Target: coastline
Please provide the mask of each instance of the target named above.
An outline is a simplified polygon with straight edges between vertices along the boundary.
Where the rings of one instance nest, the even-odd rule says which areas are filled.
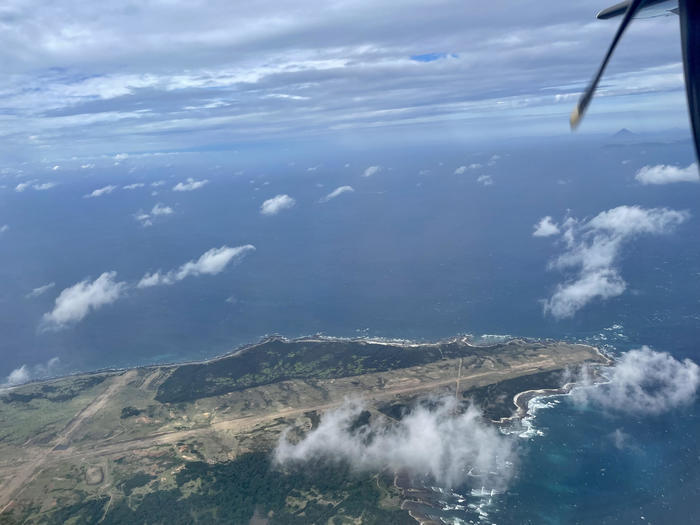
[[[76,425],[84,427],[83,442],[75,439],[74,450],[94,450],[93,442],[110,435],[123,436],[117,445],[107,443],[102,449],[103,454],[131,451],[136,443],[143,448],[153,448],[165,434],[171,440],[207,436],[214,427],[233,430],[242,435],[250,422],[276,421],[285,416],[306,415],[308,410],[322,412],[334,406],[343,392],[364,389],[372,392],[380,413],[386,401],[405,396],[394,404],[383,408],[400,410],[403,403],[428,390],[450,391],[453,396],[468,391],[473,393],[461,397],[481,404],[485,420],[513,414],[512,401],[526,414],[528,400],[538,395],[557,393],[550,388],[561,384],[561,373],[584,363],[606,363],[610,361],[593,346],[548,339],[505,338],[494,342],[492,336],[475,342],[471,336],[461,335],[436,341],[424,342],[364,337],[356,338],[329,337],[320,335],[291,338],[274,335],[211,359],[169,365],[149,365],[64,376],[67,385],[56,384],[61,378],[32,381],[25,392],[7,393],[8,403],[32,401],[36,396],[54,402],[52,391],[64,395],[66,403],[82,391],[85,382],[107,380],[107,389],[87,399],[88,405],[62,427],[63,416],[57,417],[56,430],[42,454],[56,449],[55,444],[65,446],[76,434]],[[412,521],[428,525],[440,522],[441,500],[424,478],[403,473],[394,479],[401,507]],[[127,428],[118,417],[123,408],[153,406],[154,420],[143,417]],[[91,415],[109,409],[114,419],[108,424],[99,420],[84,423],[79,414]],[[22,486],[48,455],[41,455],[39,463],[28,462],[22,476],[13,478]],[[306,361],[313,364],[290,379],[284,374]],[[208,387],[219,376],[234,386],[217,390]],[[306,375],[314,380],[319,373],[328,390],[303,382]],[[214,422],[211,413],[223,406],[232,413]],[[365,368],[354,365],[363,355],[375,359]],[[247,373],[254,379],[237,390],[236,382]],[[298,388],[267,386],[293,379]],[[162,390],[164,382],[157,383],[158,390],[151,388],[154,380],[170,381],[170,390]],[[247,393],[229,398],[221,405],[222,396],[238,390]],[[212,456],[220,459],[221,450],[215,449]],[[270,430],[261,425],[259,437]],[[223,447],[229,458],[234,449]],[[175,399],[181,391],[186,398]],[[164,422],[170,425],[163,434]],[[261,404],[256,396],[264,394]],[[257,404],[249,410],[250,401]],[[35,432],[40,435],[45,425]],[[10,446],[7,457],[14,453]]]
[[[13,385],[6,385],[0,384],[0,394],[21,387],[33,384],[40,384],[80,376],[104,374],[116,374],[134,370],[161,368],[168,369],[188,365],[206,365],[252,351],[272,341],[280,341],[288,343],[303,342],[317,343],[326,342],[341,342],[360,343],[391,346],[397,345],[409,348],[434,348],[446,344],[456,342],[469,347],[485,349],[498,346],[498,343],[482,344],[474,344],[474,334],[461,334],[444,338],[434,341],[419,341],[407,339],[369,336],[354,337],[328,336],[320,334],[307,335],[296,337],[287,337],[280,334],[263,335],[258,341],[243,344],[233,349],[206,359],[177,361],[160,363],[156,363],[119,367],[107,367],[84,371],[77,371],[64,374],[33,379],[24,383]],[[554,341],[549,338],[536,338],[509,336],[504,336],[503,342],[521,341],[526,342],[543,342]]]
[[[410,483],[410,477],[395,473],[394,484],[400,491],[403,498],[401,508],[408,511],[409,515],[420,525],[438,525],[442,522],[433,519],[419,507],[424,506],[433,507],[433,505],[425,495],[429,495],[425,489],[413,487]],[[500,426],[517,420],[522,420],[532,415],[529,411],[529,404],[534,399],[568,394],[578,385],[576,381],[566,383],[558,388],[529,389],[517,393],[513,398],[513,403],[517,409],[512,416],[493,421],[491,422]],[[596,347],[589,345],[582,345],[593,349],[598,356],[604,361],[596,367],[609,366],[614,363],[614,359]]]

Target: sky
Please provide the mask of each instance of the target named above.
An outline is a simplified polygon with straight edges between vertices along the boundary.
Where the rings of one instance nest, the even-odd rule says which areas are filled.
[[[384,2],[374,0],[289,2],[285,1],[178,1],[104,2],[8,0],[0,7],[0,154],[6,171],[86,165],[104,156],[235,148],[247,144],[261,144],[270,149],[297,139],[343,141],[399,135],[402,139],[419,141],[438,135],[458,140],[568,134],[568,115],[602,57],[618,22],[595,20],[595,13],[609,4],[600,0],[570,2],[547,0],[460,2],[455,0]],[[612,133],[632,117],[637,131],[687,130],[677,18],[673,16],[635,21],[624,37],[580,133]]]

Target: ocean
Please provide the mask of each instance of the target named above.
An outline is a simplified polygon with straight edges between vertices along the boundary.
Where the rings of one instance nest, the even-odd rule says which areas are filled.
[[[10,226],[0,236],[0,378],[23,366],[39,378],[52,358],[60,359],[51,374],[208,358],[274,333],[292,337],[316,333],[344,337],[363,336],[431,340],[462,334],[499,334],[584,341],[617,353],[644,345],[699,362],[700,295],[699,184],[644,186],[633,179],[638,169],[648,164],[689,164],[694,160],[690,141],[640,136],[634,143],[616,144],[605,138],[568,137],[542,142],[513,141],[506,144],[397,145],[374,150],[337,144],[323,148],[301,144],[264,157],[257,151],[212,151],[156,156],[132,155],[125,160],[98,159],[90,169],[69,163],[55,174],[44,169],[2,176],[0,223]],[[458,520],[492,523],[681,523],[700,508],[700,464],[698,403],[657,416],[633,417],[580,408],[564,395],[545,402],[532,421],[539,434],[521,439],[514,479],[503,494],[445,496],[446,505],[466,507],[444,513]],[[590,302],[571,319],[557,320],[543,313],[543,302],[568,275],[548,265],[564,249],[560,240],[532,237],[533,226],[545,215],[561,223],[568,215],[582,220],[622,204],[689,210],[690,218],[668,235],[638,235],[624,244],[617,266],[628,287],[621,296]],[[119,299],[89,312],[82,320],[58,330],[46,330],[41,321],[62,289],[112,270],[127,286]],[[256,250],[218,274],[193,276],[168,286],[139,289],[135,285],[146,272],[175,269],[214,247],[253,244]],[[296,205],[273,216],[260,215],[261,202],[281,193],[293,197]],[[146,228],[134,216],[152,209],[157,202],[172,208],[172,214],[155,217]],[[30,179],[58,182],[52,189],[15,191],[15,184]],[[194,191],[176,192],[172,188],[189,177],[209,182]],[[90,199],[83,196],[104,185],[118,186],[110,193]],[[320,203],[334,189],[347,184],[355,190]],[[42,295],[27,297],[33,289],[56,283]],[[379,166],[371,177],[362,176],[368,166]],[[125,191],[124,184],[144,183],[143,187]],[[468,507],[469,502],[480,505],[481,513]]]

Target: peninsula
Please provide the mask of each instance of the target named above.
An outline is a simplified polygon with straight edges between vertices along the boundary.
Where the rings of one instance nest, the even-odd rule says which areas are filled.
[[[487,418],[497,421],[517,412],[512,398],[522,391],[561,388],[563,371],[591,363],[607,364],[608,359],[591,346],[563,342],[514,339],[491,345],[476,345],[466,336],[431,343],[315,337],[292,339],[272,337],[210,361],[83,374],[24,385],[0,392],[0,523],[267,523],[412,523],[412,519],[402,507],[403,492],[393,483],[393,473],[357,474],[349,466],[332,468],[318,461],[302,471],[278,471],[270,464],[270,452],[287,428],[301,435],[318,425],[323,412],[340,405],[347,396],[362,397],[370,413],[396,418],[416,398],[431,393],[449,393],[466,402],[478,403]]]

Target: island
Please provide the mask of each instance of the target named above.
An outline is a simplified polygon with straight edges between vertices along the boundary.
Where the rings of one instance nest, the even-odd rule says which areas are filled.
[[[494,344],[476,344],[468,335],[430,343],[405,341],[316,337],[292,339],[274,336],[209,361],[94,372],[32,383],[0,391],[0,524],[29,523],[162,523],[166,524],[215,523],[268,524],[281,523],[416,523],[407,510],[407,494],[392,472],[358,473],[351,466],[312,461],[302,469],[274,467],[270,454],[285,430],[301,436],[317,426],[324,412],[340,406],[348,396],[362,397],[369,417],[401,418],[402,408],[428,393],[450,393],[464,403],[477,403],[494,423],[522,415],[527,407],[513,402],[521,392],[556,391],[563,386],[563,374],[586,364],[609,364],[609,359],[592,346],[549,340],[510,339]]]

